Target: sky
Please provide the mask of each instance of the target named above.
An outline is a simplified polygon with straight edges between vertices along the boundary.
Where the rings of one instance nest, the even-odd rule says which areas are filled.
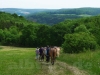
[[[95,7],[100,8],[100,0],[0,0],[0,8],[21,8],[36,9],[54,9],[69,8],[74,8],[89,7]]]

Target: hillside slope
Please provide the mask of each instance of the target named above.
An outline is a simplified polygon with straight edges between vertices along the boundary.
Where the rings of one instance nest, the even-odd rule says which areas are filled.
[[[63,21],[67,19],[75,19],[84,17],[88,17],[98,15],[100,14],[100,8],[75,8],[71,9],[59,9],[54,11],[50,10],[52,11],[42,12],[40,12],[35,14],[31,14],[26,16],[26,19],[40,23],[44,24],[53,25]]]

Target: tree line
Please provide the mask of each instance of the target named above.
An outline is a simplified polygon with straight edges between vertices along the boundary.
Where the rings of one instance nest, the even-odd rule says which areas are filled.
[[[85,50],[95,50],[100,44],[100,16],[89,17],[87,18],[83,18],[72,20],[66,20],[52,26],[41,24],[34,22],[29,21],[27,20],[22,16],[18,16],[18,15],[14,13],[15,14],[4,13],[6,12],[0,12],[0,44],[3,45],[19,46],[22,47],[37,47],[49,45],[52,46],[60,46],[62,47],[64,52],[71,53],[75,52],[76,53],[81,52]]]
[[[80,18],[83,17],[78,15],[72,14],[62,14],[64,13],[60,14],[58,13],[57,15],[57,13],[43,12],[41,13],[39,13],[26,16],[26,19],[37,22],[43,24],[53,25],[63,21],[66,19],[73,19]]]

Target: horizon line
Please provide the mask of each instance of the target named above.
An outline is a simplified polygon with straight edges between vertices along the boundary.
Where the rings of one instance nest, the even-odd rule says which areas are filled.
[[[75,7],[73,8],[74,7],[70,8],[21,8],[17,7],[19,8],[15,7],[5,7],[1,8],[0,6],[0,9],[70,9],[83,8],[100,8],[100,7]]]

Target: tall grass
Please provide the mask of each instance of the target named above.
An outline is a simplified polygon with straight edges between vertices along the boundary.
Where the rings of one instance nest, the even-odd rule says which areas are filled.
[[[6,47],[8,48],[1,49],[0,52],[0,75],[35,75],[40,72],[40,66],[39,62],[35,61],[35,57],[34,48],[15,48],[11,47],[13,48]]]
[[[74,66],[79,67],[77,68],[82,69],[86,71],[91,75],[100,75],[100,50],[97,50],[93,52],[89,51],[83,53],[75,54],[66,54],[62,53],[60,57],[57,59],[59,60],[67,63]]]

